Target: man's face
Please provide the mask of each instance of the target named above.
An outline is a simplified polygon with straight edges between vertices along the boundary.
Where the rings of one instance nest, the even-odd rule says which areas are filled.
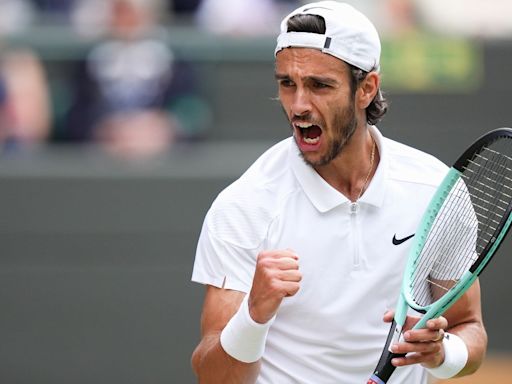
[[[276,78],[278,83],[279,97],[283,108],[291,124],[295,140],[306,163],[314,167],[326,165],[339,155],[344,147],[349,141],[357,126],[355,111],[354,95],[350,86],[350,70],[348,65],[339,59],[315,49],[305,48],[288,48],[280,51],[276,58]]]

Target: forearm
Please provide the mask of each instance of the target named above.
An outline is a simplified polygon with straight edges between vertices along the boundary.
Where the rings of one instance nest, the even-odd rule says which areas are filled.
[[[459,324],[447,330],[448,332],[453,333],[462,338],[468,349],[468,360],[465,366],[455,377],[460,377],[474,373],[479,367],[484,359],[487,347],[487,335],[483,324],[479,321],[475,321],[470,323],[465,323]]]
[[[235,384],[251,384],[255,382],[260,370],[260,362],[246,363],[237,360],[227,354],[222,347],[220,341],[220,332],[204,337],[194,352],[192,358],[192,365],[200,384],[218,383]]]
[[[484,359],[487,348],[487,335],[483,323],[481,311],[480,296],[480,287],[478,279],[473,285],[446,314],[449,326],[446,330],[450,333],[456,334],[462,339],[467,348],[468,358],[464,368],[455,376],[458,377],[474,373],[479,367]]]

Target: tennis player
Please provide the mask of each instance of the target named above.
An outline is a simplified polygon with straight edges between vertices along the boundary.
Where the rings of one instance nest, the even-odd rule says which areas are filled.
[[[373,372],[385,342],[400,286],[410,240],[433,193],[447,170],[446,166],[431,156],[384,137],[375,125],[387,110],[386,102],[380,91],[380,41],[376,29],[366,17],[349,5],[333,1],[324,1],[301,6],[283,20],[275,51],[275,73],[280,101],[291,126],[292,136],[269,149],[235,182],[219,195],[206,216],[198,244],[192,280],[207,285],[201,320],[202,339],[192,355],[192,365],[201,383],[248,383],[271,384],[304,383],[364,384]],[[398,368],[388,383],[426,384],[429,374],[442,378],[471,374],[478,368],[485,354],[487,339],[482,321],[479,286],[477,282],[445,316],[429,321],[426,329],[405,332],[405,340],[391,346],[394,352],[408,354],[393,361]],[[419,319],[411,313],[406,324],[409,328]]]

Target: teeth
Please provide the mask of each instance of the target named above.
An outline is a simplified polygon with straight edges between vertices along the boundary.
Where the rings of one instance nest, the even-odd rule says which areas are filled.
[[[314,125],[313,124],[302,122],[304,123],[298,123],[295,125],[299,128],[309,128]]]
[[[303,139],[305,143],[310,144],[315,144],[319,142],[320,138],[321,137],[311,138],[304,137]]]

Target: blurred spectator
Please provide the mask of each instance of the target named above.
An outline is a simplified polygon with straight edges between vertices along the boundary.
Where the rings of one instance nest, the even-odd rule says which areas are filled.
[[[349,3],[366,15],[375,25],[381,36],[390,37],[397,37],[409,34],[416,31],[418,21],[417,8],[414,0],[344,0],[344,2]],[[302,1],[305,3],[308,1]]]
[[[75,0],[74,6],[71,15],[71,23],[78,34],[84,38],[88,38],[93,39],[101,37],[110,32],[111,25],[113,17],[114,8],[112,4],[114,0]]]
[[[161,110],[156,109],[154,110],[149,109],[141,111],[129,111],[125,113],[118,113],[107,117],[101,121],[99,126],[95,133],[95,140],[102,143],[104,149],[109,153],[119,158],[124,158],[128,159],[149,157],[155,154],[165,153],[169,147],[169,143],[173,143],[175,133],[170,127],[169,116]]]
[[[0,0],[0,35],[11,35],[21,33],[31,26],[35,18],[35,13],[33,5],[29,0]]]
[[[512,23],[509,18],[512,13],[512,1],[508,0],[396,0],[343,0],[358,8],[370,18],[382,35],[394,37],[398,35],[402,35],[419,30],[425,30],[445,35],[451,35],[469,37],[496,38],[512,38]]]
[[[180,17],[190,17],[196,12],[200,5],[202,0],[168,0],[170,14]]]
[[[35,9],[39,14],[39,19],[44,23],[69,23],[73,9],[77,0],[31,0],[31,1],[35,7]]]
[[[95,38],[107,36],[124,40],[142,38],[154,36],[156,31],[160,28],[159,22],[163,19],[165,20],[168,12],[165,8],[165,0],[74,0],[74,5],[72,13],[72,23],[78,33],[85,38]]]
[[[418,18],[416,6],[413,0],[387,0],[379,3],[380,6],[378,10],[379,15],[378,19],[382,20],[380,27],[382,34],[389,36],[397,36],[406,35],[414,32],[417,30],[418,22]]]
[[[448,1],[438,0],[414,0],[420,12],[424,26],[428,29],[446,34],[488,38],[508,38],[512,37],[512,24],[511,20],[512,10],[512,1],[508,0],[452,0]]]
[[[5,81],[3,76],[0,72],[0,137],[3,137],[5,131],[7,131],[7,127],[9,123],[8,120],[7,97],[7,93]]]
[[[39,59],[31,50],[14,50],[2,53],[1,67],[2,120],[0,128],[0,142],[4,151],[11,150],[29,148],[45,142],[49,138],[51,123],[49,93],[47,80],[45,71]]]
[[[206,30],[217,34],[239,36],[275,35],[278,32],[280,19],[296,5],[297,1],[260,0],[256,1],[252,0],[202,0],[201,4],[197,12],[197,22],[200,27]]]
[[[76,81],[75,99],[67,117],[63,133],[64,139],[78,142],[97,141],[112,154],[130,156],[145,156],[164,152],[171,147],[175,140],[196,139],[202,137],[209,117],[209,107],[196,93],[195,74],[189,64],[177,61],[166,43],[157,38],[154,33],[162,2],[155,0],[112,0],[109,4],[109,34],[107,39],[93,48],[84,61],[79,65]]]
[[[43,12],[56,13],[70,13],[74,5],[75,0],[30,0],[36,5],[37,9]]]

